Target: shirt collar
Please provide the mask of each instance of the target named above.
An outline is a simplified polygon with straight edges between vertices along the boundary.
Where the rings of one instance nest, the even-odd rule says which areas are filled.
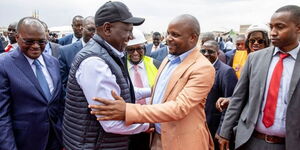
[[[214,66],[218,60],[218,56],[217,58],[213,63],[212,65]]]
[[[105,40],[105,43],[109,45],[109,46],[113,51],[113,52],[117,54],[120,58],[124,56],[124,52],[121,52],[116,49],[107,42]]]
[[[45,63],[42,55],[41,55],[36,59],[38,59],[42,66],[43,67],[45,67]],[[28,61],[30,65],[34,65],[33,64],[34,59],[29,58],[29,57],[24,54],[23,54]]]
[[[287,53],[291,55],[293,59],[295,59],[296,61],[297,55],[298,53],[300,48],[300,44],[298,42],[298,46],[290,51],[288,52]],[[286,53],[284,52],[277,47],[276,46],[273,54],[274,57],[279,51],[283,53]]]
[[[181,63],[192,51],[195,47],[185,52],[178,56],[176,55],[168,54],[168,58],[172,64],[175,63],[179,63],[177,62]]]
[[[82,44],[82,46],[83,48],[86,44],[83,39],[82,37],[80,40]]]
[[[141,63],[137,64],[138,68],[144,69],[144,65],[143,60],[141,61],[139,62]],[[129,69],[132,69],[134,65],[135,64],[133,64],[128,60],[127,60],[129,63],[128,62],[129,66],[128,64]]]
[[[83,38],[78,39],[75,35],[76,34],[73,34],[72,43],[82,39]]]

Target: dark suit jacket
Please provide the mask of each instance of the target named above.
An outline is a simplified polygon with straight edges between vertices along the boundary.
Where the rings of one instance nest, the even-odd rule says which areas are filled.
[[[75,42],[75,43],[60,47],[59,50],[60,54],[58,60],[59,58],[60,69],[60,73],[62,81],[64,91],[65,93],[65,90],[68,78],[69,72],[69,71],[71,67],[72,62],[76,54],[83,48],[82,43],[81,41],[80,41]]]
[[[169,47],[165,46],[161,48],[160,48],[153,52],[151,52],[150,57],[151,57],[157,60],[162,62],[164,58],[168,55],[168,48]]]
[[[150,56],[151,54],[152,49],[153,45],[153,43],[149,43],[151,44],[147,44],[145,47],[146,49],[145,54],[146,56]],[[161,43],[159,47],[160,48],[167,46]]]
[[[228,97],[232,96],[233,91],[238,80],[235,74],[235,71],[229,66],[225,64],[219,60],[218,59],[214,65],[215,71],[216,69],[215,81],[213,86],[207,98],[205,109],[207,122],[208,126],[213,137],[214,137],[217,130],[219,126],[222,113],[217,110],[215,106],[216,106],[216,101],[221,97]]]
[[[236,148],[239,147],[247,142],[251,136],[255,128],[262,105],[264,94],[266,87],[266,79],[268,74],[268,70],[272,59],[272,55],[274,51],[274,47],[270,47],[254,52],[250,53],[246,62],[240,78],[237,84],[232,97],[223,122],[220,134],[223,137],[229,139],[232,131],[236,133],[235,143]],[[299,99],[300,95],[300,85],[299,81],[300,77],[300,53],[298,53],[293,72],[289,88],[288,95],[288,103],[286,115],[286,135],[285,142],[286,150],[300,150],[299,144],[300,138],[300,120],[299,113],[300,103]],[[237,120],[238,124],[234,129],[234,125]]]
[[[61,130],[64,107],[64,103],[61,98],[61,82],[59,72],[59,62],[51,56],[42,54],[48,70],[53,80],[54,89],[52,93],[52,97],[50,101],[47,100],[31,67],[27,60],[18,47],[16,50],[0,55],[0,111],[0,150],[45,150],[48,142],[54,147],[58,149],[62,147],[62,134]]]
[[[63,45],[61,46],[67,45],[72,43],[72,39],[74,35],[72,34],[68,34],[70,35],[67,35],[59,39],[58,40],[58,44]]]

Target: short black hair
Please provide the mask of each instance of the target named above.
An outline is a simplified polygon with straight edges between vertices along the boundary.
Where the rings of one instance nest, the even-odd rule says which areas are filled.
[[[72,22],[72,23],[76,21],[74,20],[81,19],[83,20],[84,18],[80,15],[77,15],[73,17]]]
[[[162,35],[158,32],[154,32],[153,34],[153,38],[155,36],[160,36]]]
[[[290,12],[291,14],[291,19],[292,19],[294,23],[299,24],[300,24],[300,7],[296,5],[288,5],[284,6],[276,10],[275,13],[284,12]]]

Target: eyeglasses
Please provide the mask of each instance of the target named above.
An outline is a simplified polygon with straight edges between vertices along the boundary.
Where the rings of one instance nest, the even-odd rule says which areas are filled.
[[[23,39],[23,38],[19,36],[19,40],[20,38],[24,43],[26,45],[30,46],[36,43],[39,45],[45,45],[47,42],[47,40],[33,40]]]
[[[208,49],[202,49],[199,51],[203,54],[205,54],[206,53],[210,55],[216,53],[216,51]]]
[[[258,39],[249,39],[249,43],[254,44],[256,42],[259,44],[261,44],[265,43],[265,40],[261,39],[256,40]]]
[[[135,52],[133,51],[137,51],[138,53],[142,53],[140,52],[144,51],[144,47],[138,47],[136,48],[128,48],[126,49],[127,53],[131,54]]]

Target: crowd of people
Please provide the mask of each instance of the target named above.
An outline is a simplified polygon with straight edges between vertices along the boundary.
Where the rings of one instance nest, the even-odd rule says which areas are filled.
[[[224,41],[220,35],[216,36],[211,32],[200,34],[200,25],[196,17],[189,14],[183,14],[176,17],[169,23],[166,37],[155,31],[152,36],[153,43],[148,43],[143,33],[135,27],[143,24],[146,18],[134,17],[125,4],[117,1],[109,1],[102,5],[93,16],[83,17],[77,14],[72,21],[73,33],[58,39],[53,38],[45,21],[31,17],[25,17],[9,25],[0,42],[0,150],[140,150],[254,150],[300,150],[297,145],[300,141],[300,120],[297,112],[300,106],[300,55],[300,7],[296,5],[286,5],[276,10],[270,20],[269,26],[262,24],[253,24],[247,29],[246,34],[239,34],[235,40],[229,36]],[[165,39],[166,43],[161,42]]]

